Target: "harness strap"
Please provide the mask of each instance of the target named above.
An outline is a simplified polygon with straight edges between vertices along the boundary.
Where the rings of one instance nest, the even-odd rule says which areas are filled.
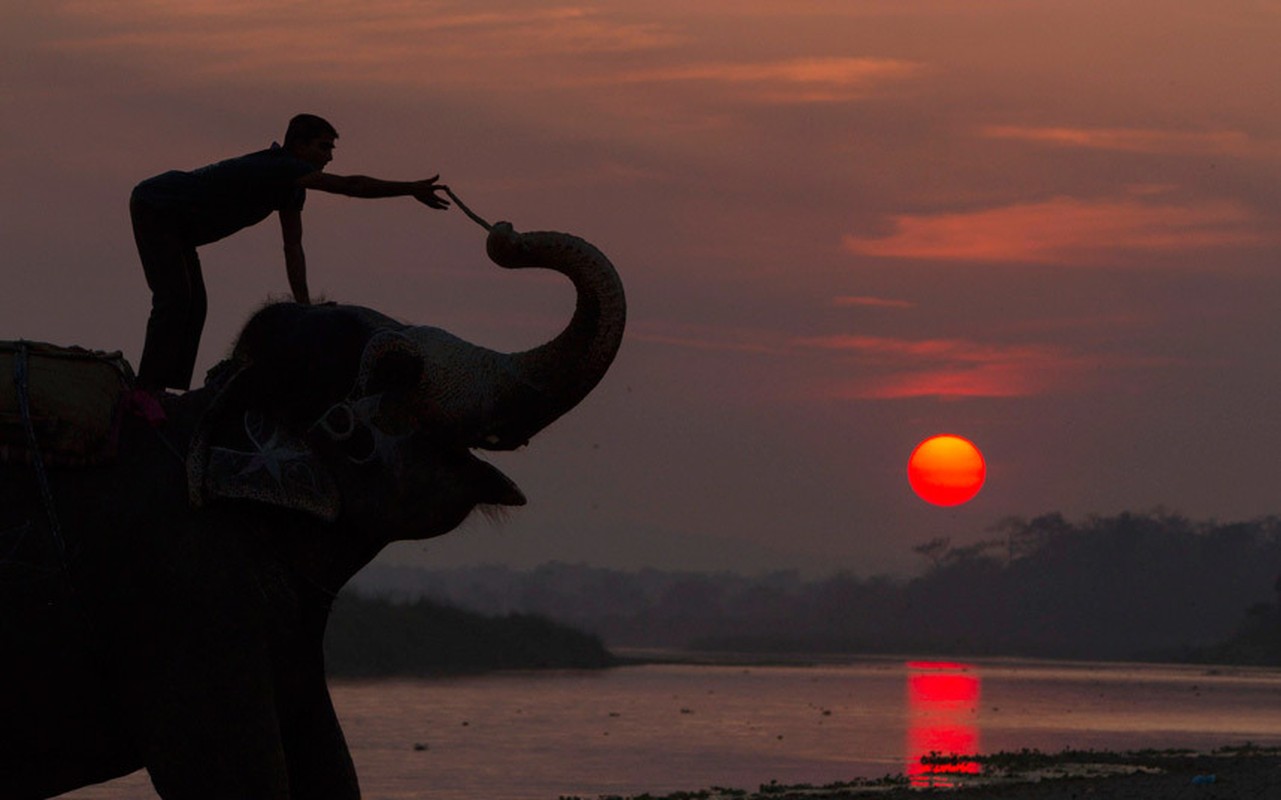
[[[65,542],[57,515],[46,469],[40,453],[30,410],[28,362],[28,342],[19,339],[15,353],[13,375],[22,422],[25,430],[31,460],[50,527],[51,536],[55,544],[63,572],[67,571],[67,554]]]

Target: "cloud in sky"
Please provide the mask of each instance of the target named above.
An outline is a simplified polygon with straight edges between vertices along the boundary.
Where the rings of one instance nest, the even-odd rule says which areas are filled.
[[[900,59],[861,57],[829,57],[731,63],[709,62],[685,64],[657,69],[648,69],[611,76],[607,80],[620,83],[660,83],[703,82],[728,86],[750,86],[747,96],[754,100],[774,103],[839,102],[861,99],[887,81],[901,80],[918,74],[926,67],[922,63]]]
[[[61,7],[77,32],[52,40],[48,47],[67,54],[121,57],[156,68],[179,69],[184,78],[238,75],[275,79],[309,70],[314,79],[349,85],[375,81],[400,85],[471,86],[492,81],[496,66],[522,62],[545,80],[554,77],[565,57],[642,51],[671,46],[678,39],[656,23],[627,23],[578,5],[474,11],[445,7],[425,8],[413,3],[378,3],[374,12],[366,3],[336,2],[315,7],[300,15],[293,4],[147,3],[118,4],[72,3]],[[531,73],[508,75],[514,83],[529,82]],[[477,73],[477,63],[490,65]]]
[[[1237,157],[1281,157],[1281,142],[1260,139],[1238,130],[1186,131],[1133,128],[1087,128],[1040,126],[988,125],[982,128],[980,134],[986,138],[1021,141],[1058,147],[1118,151],[1135,153],[1213,155]]]
[[[861,377],[837,379],[822,389],[825,395],[842,399],[887,400],[932,397],[941,399],[1026,397],[1061,391],[1068,387],[1079,392],[1088,382],[1088,376],[1107,368],[1125,368],[1169,363],[1160,359],[1142,359],[1120,355],[1079,353],[1066,346],[1046,344],[992,344],[963,339],[909,339],[860,335],[836,335],[795,339],[795,346],[836,351],[853,356]]]
[[[852,296],[848,295],[835,297],[832,304],[838,307],[861,307],[891,309],[908,309],[913,308],[917,305],[910,301],[898,299],[870,296]]]
[[[688,349],[717,352],[732,352],[765,355],[783,355],[787,349],[774,342],[764,341],[760,334],[754,332],[747,335],[732,337],[725,336],[723,332],[718,336],[715,331],[710,336],[700,337],[696,335],[660,332],[650,325],[648,330],[643,330],[630,335],[636,341]]]
[[[792,337],[762,329],[724,330],[716,326],[660,326],[649,323],[632,336],[634,341],[693,351],[779,358],[794,364],[807,363],[818,370],[804,379],[818,387],[813,394],[826,398],[854,400],[889,400],[928,397],[943,399],[1028,397],[1059,392],[1069,387],[1074,392],[1083,390],[1104,370],[1168,365],[1168,359],[1080,351],[1065,344],[984,342],[961,338],[911,338],[850,334]],[[796,399],[799,395],[785,391],[777,397]],[[878,306],[877,298],[854,298],[871,301]]]
[[[95,3],[73,2],[60,7],[64,16],[75,21],[81,32],[51,41],[50,48],[73,54],[109,54],[170,64],[176,59],[206,75],[254,74],[267,77],[280,70],[315,69],[327,82],[360,83],[375,79],[402,84],[493,86],[495,65],[523,64],[520,72],[509,72],[506,79],[514,84],[555,82],[563,87],[638,84],[703,83],[735,88],[742,97],[771,103],[832,102],[859,99],[884,82],[910,77],[924,68],[921,63],[905,59],[859,56],[803,57],[733,61],[707,60],[688,47],[690,36],[679,26],[656,21],[631,21],[598,7],[571,5],[474,11],[446,6],[427,10],[415,4],[379,4],[377,13],[367,13],[365,3],[331,2],[300,16],[289,6],[249,3],[120,4],[107,8]],[[653,53],[642,68],[601,60],[599,56]],[[569,59],[594,57],[591,70],[564,70]]]
[[[484,105],[556,136],[596,139],[606,146],[677,152],[701,170],[719,159],[706,153],[709,143],[773,142],[769,127],[749,116],[756,107],[851,104],[878,95],[884,88],[928,73],[920,60],[870,55],[848,45],[813,54],[797,48],[708,48],[702,43],[709,27],[722,28],[714,10],[691,15],[678,8],[654,14],[638,13],[625,2],[541,6],[520,2],[430,4],[336,0],[299,15],[292,4],[153,3],[148,0],[127,0],[109,7],[85,1],[58,6],[47,12],[64,32],[37,45],[44,55],[125,68],[137,76],[130,85],[204,87],[226,93],[303,85],[322,97],[355,91],[403,102],[411,91],[425,103],[441,97],[458,106]],[[769,27],[778,9],[743,23]]]
[[[1084,200],[1071,197],[1057,197],[1049,200],[971,211],[893,215],[893,233],[880,237],[847,235],[842,239],[845,249],[857,255],[946,261],[1081,264],[1114,264],[1137,252],[1170,252],[1194,249],[1255,246],[1272,240],[1256,214],[1234,201],[1207,199],[1178,204],[1158,204],[1131,197]]]
[[[1011,398],[1042,394],[1049,389],[1044,380],[1044,370],[1030,371],[1018,364],[982,364],[964,369],[942,369],[905,373],[888,376],[859,378],[838,382],[828,390],[828,396],[840,399],[867,400],[894,400],[924,398],[955,399],[966,398]]]

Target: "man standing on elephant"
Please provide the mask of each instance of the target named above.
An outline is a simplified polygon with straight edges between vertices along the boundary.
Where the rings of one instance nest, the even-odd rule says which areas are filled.
[[[446,188],[436,183],[438,177],[406,182],[324,173],[323,168],[331,159],[338,133],[330,123],[316,115],[300,114],[290,119],[283,146],[274,143],[270,148],[220,162],[188,172],[170,171],[141,182],[131,194],[130,209],[135,239],[152,300],[134,401],[152,422],[164,419],[155,398],[169,388],[186,390],[190,385],[208,305],[196,247],[219,240],[261,221],[275,211],[280,219],[287,277],[295,302],[310,304],[302,239],[301,213],[307,188],[358,198],[410,196],[434,209],[446,209],[449,203],[436,194]]]

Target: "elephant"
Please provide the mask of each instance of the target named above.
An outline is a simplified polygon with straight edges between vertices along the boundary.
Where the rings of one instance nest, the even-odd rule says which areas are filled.
[[[102,464],[73,467],[0,464],[0,799],[46,798],[144,768],[163,800],[351,800],[360,796],[357,776],[325,683],[322,643],[330,606],[340,588],[391,541],[441,537],[474,512],[524,505],[522,490],[475,452],[515,450],[585,398],[605,375],[621,344],[627,310],[622,284],[605,254],[578,237],[554,232],[521,233],[501,222],[487,234],[487,255],[501,267],[555,269],[573,281],[577,299],[571,322],[559,335],[532,350],[505,354],[474,345],[437,328],[409,325],[356,305],[266,304],[247,321],[228,357],[206,375],[205,385],[166,401],[167,422],[157,427],[131,416],[122,421],[115,457]]]

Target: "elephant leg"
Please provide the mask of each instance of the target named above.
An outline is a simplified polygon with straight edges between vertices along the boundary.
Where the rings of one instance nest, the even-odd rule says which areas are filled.
[[[240,737],[234,739],[226,735],[211,735],[220,725],[190,725],[152,747],[146,760],[146,767],[157,794],[164,800],[291,800],[288,773],[278,736],[268,737],[255,725],[246,729]]]
[[[316,707],[294,717],[292,723],[283,727],[283,745],[290,778],[291,800],[359,800],[360,794],[355,768],[341,729],[326,695],[323,708]]]
[[[359,800],[360,792],[356,773],[345,738],[333,707],[323,671],[323,664],[318,657],[309,669],[293,674],[281,688],[282,700],[279,711],[281,719],[281,735],[290,778],[291,800]]]
[[[181,685],[170,684],[158,697],[150,716],[144,748],[144,762],[157,793],[164,800],[291,800],[289,777],[270,678],[255,670],[236,672],[211,670],[185,678]]]

